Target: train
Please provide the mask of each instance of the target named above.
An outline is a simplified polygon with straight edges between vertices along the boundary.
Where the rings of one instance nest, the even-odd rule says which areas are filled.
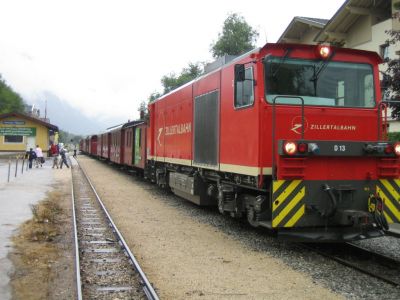
[[[382,100],[379,77],[380,56],[374,52],[320,45],[268,44],[237,57],[225,57],[207,66],[203,75],[149,103],[147,117],[122,124],[100,134],[90,136],[81,141],[81,150],[85,153],[134,170],[152,182],[200,206],[215,206],[221,214],[246,219],[251,226],[267,228],[279,238],[291,241],[316,242],[345,242],[383,236],[390,223],[400,223],[400,190],[399,169],[400,143],[388,141],[387,103]]]

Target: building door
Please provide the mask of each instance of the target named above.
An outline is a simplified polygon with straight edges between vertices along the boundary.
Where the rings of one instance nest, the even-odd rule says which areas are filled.
[[[28,151],[31,149],[29,148],[35,149],[36,147],[36,137],[34,136],[26,136],[27,141],[26,144],[26,150]]]

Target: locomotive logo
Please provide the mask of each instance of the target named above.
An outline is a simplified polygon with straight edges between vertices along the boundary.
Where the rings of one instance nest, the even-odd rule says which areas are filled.
[[[165,136],[180,135],[184,134],[191,133],[191,123],[183,123],[179,124],[175,124],[168,126],[162,127],[158,129],[158,133],[157,140],[160,146],[162,145],[161,140],[160,142],[160,137],[164,134]]]
[[[301,116],[297,116],[293,118],[292,122],[292,126],[291,130],[296,133],[299,134],[303,133],[302,132],[302,118]],[[306,132],[308,128],[308,122],[306,118],[304,116],[304,132]]]
[[[309,125],[307,118],[304,117],[304,132],[305,132],[309,129],[312,131],[323,131],[327,130],[332,131],[355,131],[357,130],[357,126],[353,124],[336,124],[332,123],[318,124],[313,124]],[[302,132],[302,118],[301,116],[297,116],[292,119],[291,130],[297,134],[301,134]]]
[[[159,128],[159,132],[158,135],[157,140],[160,146],[161,146],[160,137],[162,133],[163,129],[164,128]]]

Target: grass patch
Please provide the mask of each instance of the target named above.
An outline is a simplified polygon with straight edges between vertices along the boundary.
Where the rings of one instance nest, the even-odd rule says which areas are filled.
[[[13,236],[14,250],[10,255],[16,270],[12,277],[13,295],[13,299],[48,299],[51,292],[51,283],[54,276],[53,268],[60,256],[60,252],[58,248],[56,238],[62,234],[64,211],[61,207],[60,202],[64,198],[60,192],[55,191],[47,194],[46,199],[37,204],[31,206],[33,218],[27,221],[20,226],[18,235]]]
[[[33,218],[24,224],[21,229],[21,234],[26,237],[31,241],[52,241],[59,233],[59,229],[57,225],[59,217],[63,211],[59,204],[57,200],[61,197],[60,193],[56,192],[51,192],[46,199],[38,204],[32,205],[30,206]]]

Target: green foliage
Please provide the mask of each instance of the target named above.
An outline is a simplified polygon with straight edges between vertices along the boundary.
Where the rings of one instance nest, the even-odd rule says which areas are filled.
[[[12,90],[12,88],[8,86],[1,76],[0,74],[0,114],[12,112],[24,112],[24,102],[20,95]]]
[[[161,80],[161,82],[164,88],[164,94],[165,94],[175,89],[196,78],[202,74],[203,72],[203,67],[201,63],[189,63],[188,67],[184,68],[181,73],[181,74],[177,76],[176,74],[172,73],[168,75],[163,76]]]
[[[162,95],[162,94],[158,92],[154,92],[149,96],[148,101],[148,103],[152,102],[157,99],[161,97]]]
[[[388,135],[388,140],[390,141],[397,142],[395,141],[400,141],[400,132],[389,132]]]
[[[400,119],[400,60],[397,58],[390,59],[386,59],[387,66],[387,70],[385,71],[383,81],[382,79],[381,85],[385,88],[384,93],[384,99],[392,101],[398,101],[399,104],[391,104],[392,112],[392,117],[399,120]],[[388,45],[397,45],[400,41],[400,31],[393,30],[389,30],[385,32],[391,37],[387,41]]]
[[[59,132],[59,137],[58,139],[60,143],[69,144],[79,144],[79,141],[84,137],[80,135],[75,135],[71,133],[61,130]]]
[[[225,20],[222,31],[218,36],[218,40],[211,45],[211,50],[213,57],[217,58],[226,55],[239,55],[248,51],[255,48],[255,43],[259,35],[259,33],[248,24],[243,17],[235,13],[233,13]]]

